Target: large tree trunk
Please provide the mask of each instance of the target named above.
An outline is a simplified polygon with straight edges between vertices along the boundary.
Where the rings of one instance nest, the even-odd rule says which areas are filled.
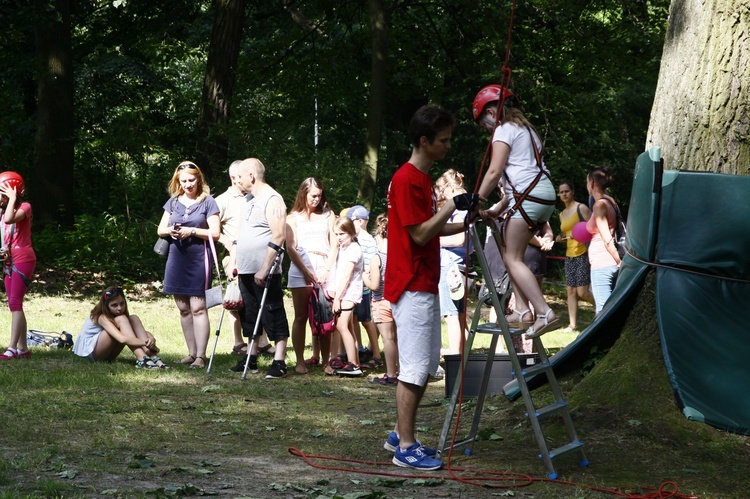
[[[234,88],[244,20],[245,0],[216,0],[216,13],[211,38],[204,81],[198,127],[197,163],[208,177],[215,169],[227,167],[228,141],[223,127],[230,122],[230,106]]]
[[[750,166],[750,42],[750,2],[746,0],[672,0],[660,72],[646,147],[660,146],[666,168],[717,172],[746,175]],[[591,404],[611,407],[620,417],[648,415],[652,420],[671,418],[693,431],[673,405],[674,395],[668,382],[659,344],[659,331],[656,323],[655,278],[652,272],[640,292],[619,339],[601,363],[577,388],[578,392],[572,399],[577,406]],[[638,399],[618,397],[619,386],[639,386]],[[702,205],[706,209],[712,209],[709,202]]]
[[[36,49],[39,66],[37,94],[38,106],[38,120],[36,161],[30,184],[30,194],[34,203],[36,221],[47,222],[55,221],[64,225],[72,225],[74,213],[73,207],[74,193],[73,73],[72,68],[70,18],[70,0],[34,0]]]
[[[377,176],[379,152],[382,136],[384,113],[386,102],[386,90],[387,78],[386,67],[387,45],[387,26],[386,13],[382,0],[369,0],[372,37],[372,66],[369,109],[367,120],[367,132],[361,182],[358,194],[358,198],[368,209],[372,207],[375,191]]]
[[[700,170],[736,174],[750,174],[750,38],[750,0],[673,0],[670,6],[669,23],[646,146],[661,146],[666,168],[673,169]]]

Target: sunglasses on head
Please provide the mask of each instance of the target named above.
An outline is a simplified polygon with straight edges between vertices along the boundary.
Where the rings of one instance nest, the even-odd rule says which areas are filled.
[[[114,287],[116,288],[110,288],[104,291],[103,296],[103,300],[106,302],[117,296],[124,296],[124,291],[120,288]]]
[[[187,169],[197,169],[197,167],[194,163],[188,162],[187,162],[179,165],[178,164],[177,170],[180,171]]]

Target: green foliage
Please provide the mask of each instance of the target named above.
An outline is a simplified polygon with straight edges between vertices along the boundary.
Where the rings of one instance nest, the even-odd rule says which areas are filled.
[[[77,226],[106,212],[119,219],[149,220],[158,215],[167,182],[177,162],[195,157],[197,113],[213,21],[212,2],[180,0],[142,2],[101,0],[75,5],[72,34],[75,71],[75,192],[63,209],[76,215]],[[290,204],[302,179],[309,175],[323,177],[333,209],[354,205],[360,181],[370,77],[370,16],[366,3],[319,0],[293,4],[314,28],[309,30],[292,18],[283,1],[246,2],[245,22],[230,121],[222,131],[229,141],[229,158],[259,157],[269,168],[269,180]],[[643,148],[666,22],[668,0],[593,1],[545,0],[518,4],[511,43],[512,87],[528,116],[546,140],[546,159],[556,182],[566,179],[577,185],[580,199],[584,198],[583,179],[590,166],[606,164],[614,169],[614,194],[626,208],[634,158]],[[450,2],[384,2],[388,12],[387,101],[373,212],[384,212],[386,190],[393,171],[408,158],[410,148],[405,132],[412,113],[425,102],[440,103],[458,117],[452,152],[439,168],[455,167],[466,175],[466,186],[474,188],[488,136],[471,122],[469,106],[476,90],[499,79],[505,53],[511,2],[457,0]],[[5,119],[0,121],[0,166],[27,173],[31,196],[38,181],[28,166],[33,164],[36,108],[32,17],[27,2],[4,2],[0,10],[7,27],[0,36],[0,76],[6,84],[0,90]],[[218,194],[228,182],[225,171],[217,171],[208,180]],[[84,231],[92,235],[102,231],[96,227]],[[59,250],[80,254],[78,247]],[[72,235],[63,240],[79,243]]]
[[[40,264],[70,275],[77,274],[97,276],[107,282],[116,282],[123,285],[160,280],[163,273],[164,263],[152,250],[156,237],[156,230],[152,223],[127,220],[123,216],[110,214],[105,212],[101,216],[81,215],[77,217],[73,228],[54,227],[49,226],[34,235],[34,244]]]

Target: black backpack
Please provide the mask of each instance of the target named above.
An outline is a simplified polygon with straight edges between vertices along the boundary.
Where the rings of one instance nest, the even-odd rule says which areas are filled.
[[[614,210],[616,215],[614,238],[615,247],[621,259],[627,254],[626,248],[626,241],[627,231],[625,223],[623,221],[621,213],[618,206],[612,202],[609,198],[603,196],[603,199],[610,203]]]
[[[324,335],[330,334],[335,328],[335,321],[336,317],[332,310],[332,300],[328,295],[325,290],[317,286],[314,286],[308,304],[308,318],[313,336]]]

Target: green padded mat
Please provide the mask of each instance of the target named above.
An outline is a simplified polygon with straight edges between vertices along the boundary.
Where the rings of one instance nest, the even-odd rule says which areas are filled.
[[[750,434],[750,397],[747,390],[750,385],[750,326],[745,313],[750,300],[750,222],[746,207],[750,198],[750,177],[698,172],[666,172],[662,194],[662,216],[658,231],[657,307],[657,315],[664,358],[670,382],[685,416],[737,433]]]
[[[628,254],[624,259],[615,290],[597,319],[569,345],[550,359],[557,375],[581,368],[595,346],[599,350],[610,346],[617,340],[646,274],[653,267],[657,268],[656,302],[658,323],[663,355],[669,379],[679,406],[686,417],[737,433],[750,434],[750,397],[746,395],[750,380],[750,321],[745,318],[746,307],[750,304],[750,222],[746,207],[750,198],[750,177],[698,172],[667,171],[662,174],[660,162],[653,162],[646,152],[637,159],[628,219]],[[515,380],[502,389],[510,399],[518,398],[521,393]],[[529,378],[529,387],[533,389],[546,382],[545,375]]]

